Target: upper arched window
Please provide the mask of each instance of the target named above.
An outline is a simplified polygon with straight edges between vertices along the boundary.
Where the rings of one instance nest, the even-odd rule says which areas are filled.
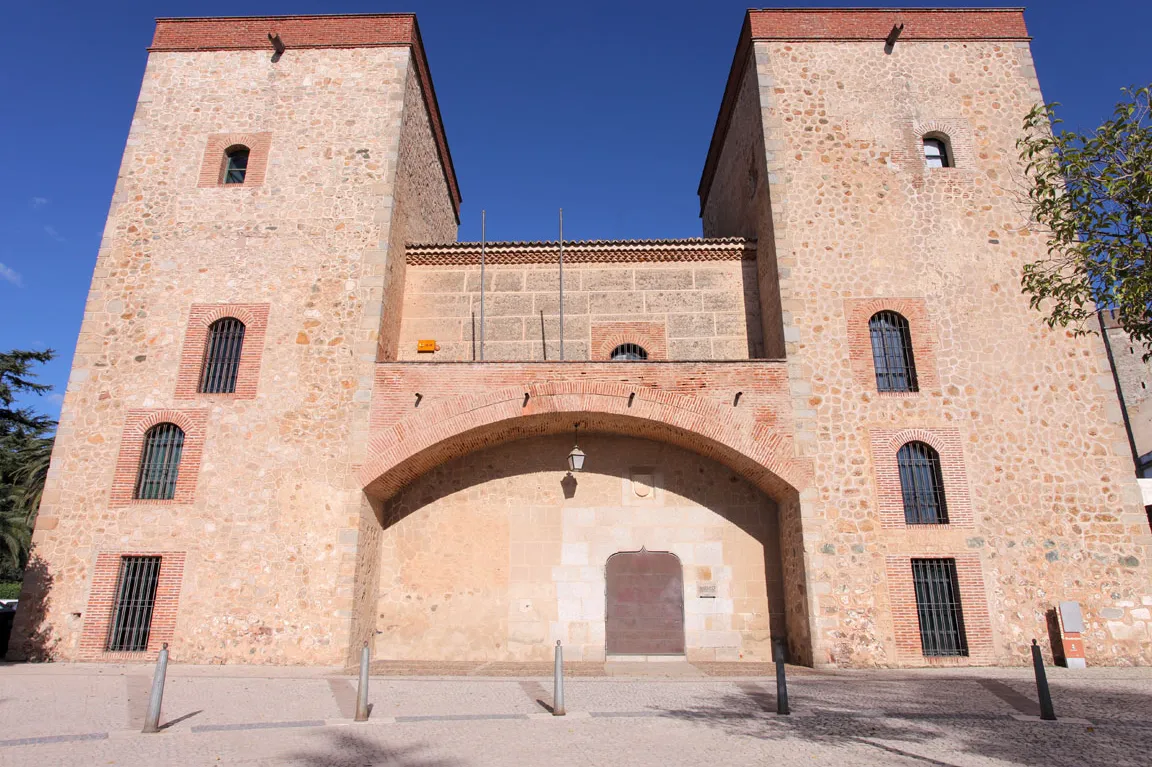
[[[138,476],[133,495],[134,499],[151,500],[170,500],[174,498],[185,433],[176,424],[165,422],[153,426],[144,437]]]
[[[245,329],[244,323],[233,317],[226,317],[216,321],[209,327],[198,390],[201,393],[234,393],[241,359]]]
[[[953,164],[949,145],[947,139],[939,134],[931,134],[923,138],[923,149],[925,162],[928,167],[939,168],[952,167]]]
[[[250,151],[248,147],[243,145],[234,145],[225,150],[225,160],[223,180],[223,184],[243,184],[246,176]]]
[[[946,524],[948,520],[940,460],[938,452],[926,443],[914,441],[901,446],[897,458],[906,524]]]
[[[874,314],[869,322],[869,327],[878,391],[885,392],[917,392],[918,388],[909,324],[906,318],[896,312],[886,310]]]
[[[644,348],[636,344],[630,343],[625,343],[614,348],[611,354],[610,359],[614,361],[632,361],[647,360],[648,354]]]

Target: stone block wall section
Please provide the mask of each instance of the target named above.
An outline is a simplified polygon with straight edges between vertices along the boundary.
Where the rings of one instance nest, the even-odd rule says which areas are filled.
[[[1022,265],[1044,255],[1044,240],[1022,227],[1009,189],[1022,172],[1015,145],[1025,113],[1042,100],[1020,10],[844,10],[750,11],[740,39],[700,187],[706,235],[757,237],[761,296],[776,292],[780,305],[765,308],[765,328],[778,321],[791,386],[796,455],[814,462],[814,492],[800,497],[811,614],[819,616],[814,662],[860,665],[912,662],[891,641],[892,596],[873,580],[888,556],[911,557],[926,551],[979,555],[988,590],[990,662],[1027,664],[1031,637],[1045,632],[1045,613],[1060,599],[1079,601],[1085,610],[1089,663],[1152,663],[1151,625],[1140,606],[1152,599],[1152,544],[1105,352],[1098,338],[1076,338],[1047,328],[1018,290]],[[969,482],[972,524],[937,526],[931,531],[882,524],[884,500],[868,461],[875,433],[946,428],[953,431]],[[914,297],[926,315],[927,338],[914,339],[918,369],[938,377],[915,395],[879,395],[858,329],[862,306],[883,297]],[[921,158],[923,132],[946,132],[959,162],[956,168],[927,169]],[[900,22],[905,27],[894,47],[885,51],[884,38]],[[936,364],[924,366],[926,345]]]
[[[565,360],[607,359],[601,348],[605,326],[620,331],[630,322],[638,334],[623,341],[643,344],[641,336],[662,348],[654,359],[685,360],[732,360],[764,357],[754,263],[755,243],[736,238],[724,240],[585,242],[565,243],[564,294]],[[407,251],[409,278],[405,291],[397,359],[430,362],[479,360],[482,334],[485,361],[559,360],[559,249],[557,243],[489,243],[486,256],[483,334],[481,330],[479,244],[463,243],[449,246],[410,246]],[[418,353],[418,340],[435,340],[441,348],[435,353]]]
[[[130,550],[98,553],[92,572],[91,583],[84,618],[84,626],[76,659],[83,661],[126,662],[155,660],[163,644],[172,642],[176,630],[179,599],[183,581],[185,558],[185,552]],[[113,619],[122,558],[132,556],[160,556],[161,560],[146,652],[111,652],[107,650],[109,633]]]

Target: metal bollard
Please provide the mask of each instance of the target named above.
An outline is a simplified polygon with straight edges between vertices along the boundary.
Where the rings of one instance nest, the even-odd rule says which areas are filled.
[[[776,666],[777,706],[777,715],[789,715],[790,711],[788,699],[785,665],[785,646],[783,640],[774,640],[775,662]]]
[[[556,641],[554,672],[554,691],[553,708],[552,712],[553,716],[565,716],[565,711],[563,678],[563,653],[560,640]]]
[[[1055,714],[1046,676],[1041,650],[1036,639],[1033,639],[1031,649],[1040,707],[1040,718],[1044,720],[1055,721],[1057,718]]]
[[[166,676],[166,671],[169,657],[168,644],[164,643],[160,651],[151,689],[146,719],[142,733],[156,733],[160,730],[159,723]]]
[[[360,722],[367,721],[369,717],[368,692],[369,674],[370,652],[368,645],[366,643],[362,650],[356,711],[355,716],[355,721]]]

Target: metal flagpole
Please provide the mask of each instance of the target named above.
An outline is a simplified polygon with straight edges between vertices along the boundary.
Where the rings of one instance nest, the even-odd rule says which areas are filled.
[[[480,288],[480,360],[484,361],[485,323],[484,285],[485,273],[486,237],[486,211],[482,210],[481,253]]]
[[[564,208],[560,208],[560,358],[564,359]]]

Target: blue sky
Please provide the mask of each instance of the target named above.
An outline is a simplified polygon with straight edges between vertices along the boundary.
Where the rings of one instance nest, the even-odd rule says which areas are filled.
[[[412,11],[417,12],[463,196],[461,239],[478,239],[480,210],[487,209],[489,239],[543,239],[555,237],[556,208],[565,208],[565,235],[571,239],[700,236],[696,188],[748,0],[680,0],[553,3],[404,0],[400,2],[306,2],[302,0],[118,1],[12,0],[1,13],[9,33],[0,49],[0,166],[8,169],[0,188],[0,349],[53,347],[60,355],[41,375],[56,394],[26,402],[55,417],[66,381],[99,241],[157,16],[190,16]],[[1043,0],[1025,14],[1045,98],[1064,104],[1061,113],[1069,127],[1093,127],[1109,115],[1123,86],[1152,80],[1146,33],[1152,26],[1152,4],[1144,0]],[[854,3],[792,2],[782,6],[850,6]],[[907,5],[869,0],[870,7]]]

